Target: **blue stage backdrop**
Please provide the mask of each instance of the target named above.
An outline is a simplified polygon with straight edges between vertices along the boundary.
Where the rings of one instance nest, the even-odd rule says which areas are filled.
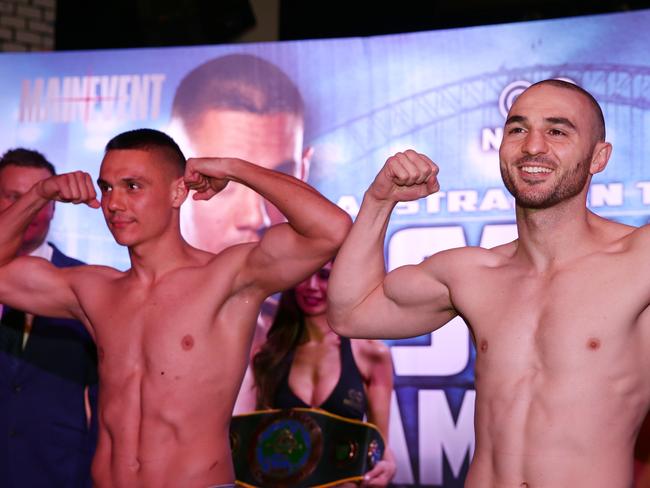
[[[278,65],[296,82],[306,101],[306,143],[315,149],[309,182],[354,216],[366,189],[387,156],[411,147],[430,156],[440,167],[441,191],[423,200],[400,205],[393,214],[385,249],[390,268],[416,262],[441,249],[467,245],[492,246],[515,238],[513,201],[500,182],[497,151],[506,112],[515,97],[532,82],[551,77],[571,80],[589,90],[602,105],[614,151],[608,169],[595,177],[588,203],[599,214],[635,225],[646,224],[650,210],[650,174],[642,170],[650,151],[650,11],[367,38],[178,48],[20,54],[0,55],[0,149],[19,145],[43,150],[61,171],[84,169],[96,178],[105,142],[120,131],[147,126],[174,133],[170,123],[170,106],[181,77],[206,60],[234,52],[253,53]],[[398,461],[397,485],[461,487],[474,449],[474,351],[466,325],[458,318],[432,335],[390,342],[396,375],[389,440]],[[58,205],[52,237],[63,250],[90,263],[104,263],[123,269],[129,265],[126,251],[114,243],[99,212],[79,206]]]

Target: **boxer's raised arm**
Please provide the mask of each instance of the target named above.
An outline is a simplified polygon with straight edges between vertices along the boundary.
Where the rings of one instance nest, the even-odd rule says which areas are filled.
[[[291,176],[264,168],[239,159],[227,158],[199,158],[187,160],[186,180],[189,187],[197,191],[193,198],[209,198],[222,189],[231,181],[247,186],[261,195],[283,213],[288,222],[273,226],[267,230],[260,242],[252,247],[237,281],[244,284],[254,284],[266,293],[271,293],[291,287],[314,272],[334,256],[346,236],[351,224],[349,216],[309,185]]]
[[[25,311],[40,315],[79,318],[79,304],[70,284],[70,276],[74,274],[74,268],[64,269],[56,268],[47,261],[40,258],[26,257],[17,257],[23,234],[40,209],[52,200],[76,203],[85,203],[94,208],[99,208],[99,203],[95,197],[95,192],[89,174],[76,172],[51,177],[36,183],[32,189],[3,211],[0,215],[0,228],[4,230],[0,234],[0,302]]]
[[[418,265],[401,267],[386,275],[384,259],[384,242],[390,215],[397,202],[415,200],[426,196],[438,190],[437,174],[438,170],[435,164],[425,156],[410,150],[390,157],[367,191],[358,216],[333,265],[328,292],[328,319],[331,327],[339,334],[351,337],[378,338],[400,338],[420,335],[444,324],[456,315],[452,305],[448,288],[440,278],[439,269],[447,266],[448,254],[437,255]]]

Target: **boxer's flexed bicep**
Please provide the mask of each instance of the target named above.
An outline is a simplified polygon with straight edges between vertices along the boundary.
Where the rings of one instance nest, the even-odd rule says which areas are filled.
[[[84,315],[81,309],[73,284],[78,273],[77,267],[67,268],[58,268],[45,259],[34,257],[19,257],[4,266],[0,267],[0,303],[37,315],[54,317],[84,319]]]
[[[99,208],[94,187],[89,174],[78,171],[54,176],[39,181],[16,201],[0,213],[0,227],[3,231],[0,235],[0,302],[31,313],[59,317],[72,317],[79,318],[80,308],[77,298],[73,290],[71,276],[75,273],[70,270],[57,268],[44,259],[29,257],[17,257],[24,232],[41,209],[52,201],[67,202],[77,204],[83,203],[93,208]]]
[[[432,331],[446,323],[458,314],[452,305],[449,287],[435,274],[435,267],[445,260],[443,256],[437,256],[428,259],[438,263],[427,262],[416,265],[408,265],[400,267],[386,274],[380,282],[353,306],[349,306],[342,309],[332,302],[330,293],[330,305],[328,309],[329,323],[337,333],[350,337],[382,339],[397,339],[418,336]],[[339,264],[337,259],[334,263],[335,272]]]
[[[269,202],[285,216],[287,222],[274,225],[267,230],[259,241],[253,244],[238,274],[236,282],[259,289],[261,293],[268,295],[292,287],[317,270],[335,254],[343,241],[351,224],[351,219],[345,212],[323,196],[316,189],[294,177],[241,160],[229,159],[223,177],[247,186]],[[210,192],[210,186],[197,186],[196,190]]]

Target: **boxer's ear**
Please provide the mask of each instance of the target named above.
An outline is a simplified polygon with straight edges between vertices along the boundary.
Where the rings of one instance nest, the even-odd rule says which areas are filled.
[[[172,204],[173,208],[179,208],[186,199],[188,195],[189,191],[182,175],[181,177],[173,181],[172,186]]]
[[[593,151],[591,163],[590,168],[590,174],[595,174],[600,172],[604,170],[608,162],[611,155],[612,149],[612,145],[607,142],[598,142],[595,146]]]

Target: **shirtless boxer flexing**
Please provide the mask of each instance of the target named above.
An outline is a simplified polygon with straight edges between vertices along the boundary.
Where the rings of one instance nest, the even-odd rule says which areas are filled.
[[[100,382],[99,439],[92,470],[95,487],[200,488],[234,482],[228,433],[232,409],[244,371],[260,305],[267,295],[293,286],[320,268],[338,249],[350,225],[348,216],[309,186],[292,177],[238,159],[202,158],[187,161],[171,138],[158,131],[143,129],[122,134],[109,141],[100,171],[101,208],[109,228],[117,242],[128,247],[132,267],[124,272],[100,265],[58,269],[41,259],[15,256],[23,232],[36,213],[52,199],[99,207],[90,177],[81,171],[44,179],[0,215],[0,302],[37,314],[76,318],[84,323],[98,344]],[[190,189],[196,190],[195,198],[209,198],[221,191],[228,192],[230,181],[246,185],[272,202],[289,221],[272,227],[259,242],[233,246],[216,255],[193,248],[182,239],[179,228],[179,210]]]
[[[335,262],[329,286],[329,318],[332,327],[343,336],[377,338],[401,338],[429,333],[459,315],[470,327],[476,346],[476,448],[466,481],[466,487],[591,488],[631,487],[634,441],[650,400],[650,228],[633,228],[601,218],[586,208],[586,196],[592,175],[605,169],[612,147],[606,142],[602,112],[591,95],[570,83],[550,79],[533,85],[517,98],[507,117],[500,152],[500,168],[506,186],[516,199],[518,240],[492,249],[469,247],[439,252],[417,265],[401,267],[389,273],[384,273],[383,246],[389,216],[396,202],[419,199],[438,190],[437,167],[425,156],[410,150],[390,157],[366,193],[360,213]]]

